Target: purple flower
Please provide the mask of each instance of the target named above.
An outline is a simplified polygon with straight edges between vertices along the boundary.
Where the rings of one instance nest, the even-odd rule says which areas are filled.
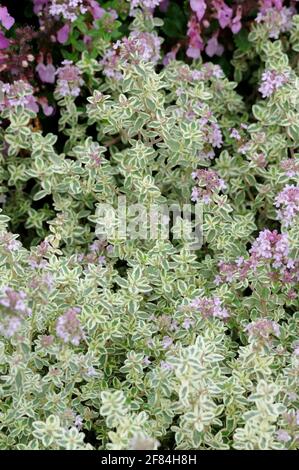
[[[280,164],[281,167],[284,171],[286,176],[290,177],[291,178],[297,176],[299,173],[299,162],[297,162],[294,158],[290,158],[288,159],[282,160]]]
[[[74,422],[75,428],[76,426],[78,430],[81,430],[83,425],[83,419],[80,415],[76,415],[75,418]]]
[[[163,370],[172,370],[173,368],[173,366],[167,362],[165,361],[161,361],[160,365]]]
[[[214,56],[215,55],[221,56],[223,54],[224,48],[218,41],[218,32],[217,32],[208,40],[207,45],[205,49],[206,54],[210,57]]]
[[[4,36],[4,35],[0,30],[0,50],[3,49],[4,49],[8,48],[10,43],[8,39]]]
[[[45,97],[39,97],[38,100],[38,102],[42,108],[43,112],[46,115],[44,116],[49,116],[53,114],[54,110],[53,106],[49,105],[48,103],[48,99]]]
[[[268,33],[269,38],[278,39],[280,33],[286,32],[290,30],[292,26],[292,19],[296,11],[293,7],[288,8],[282,6],[282,0],[264,0],[261,6],[260,12],[258,14],[256,18],[256,22],[264,24]]]
[[[42,63],[40,63],[36,66],[36,70],[38,74],[41,81],[45,83],[48,83],[53,84],[55,81],[55,76],[56,70],[53,64],[49,63],[46,65]]]
[[[274,335],[277,337],[281,336],[280,335],[280,328],[279,324],[274,321],[267,319],[261,319],[253,322],[247,325],[245,329],[250,335],[258,338],[268,340],[270,335]]]
[[[228,311],[222,306],[222,302],[220,298],[216,297],[211,298],[203,297],[202,298],[198,297],[193,300],[189,305],[196,310],[204,317],[215,317],[225,319],[229,317]]]
[[[239,5],[235,16],[232,20],[230,25],[231,31],[234,33],[232,34],[236,34],[241,30],[242,24],[241,25],[242,12],[242,7],[243,6]]]
[[[93,17],[95,20],[100,19],[102,18],[106,11],[106,10],[102,8],[96,0],[89,0],[89,4],[91,13]]]
[[[238,129],[232,128],[231,130],[230,137],[235,138],[233,139],[240,140],[241,138],[241,137],[238,131],[236,130]]]
[[[14,18],[8,13],[7,7],[0,7],[0,22],[3,26],[7,30],[11,28],[15,22]]]
[[[287,234],[279,234],[276,230],[272,231],[265,229],[259,235],[252,245],[252,247],[249,251],[251,255],[251,262],[258,263],[256,262],[267,260],[271,261],[273,263],[273,267],[279,267],[283,266],[288,258],[289,252],[289,245],[288,238]]]
[[[122,41],[118,41],[114,44],[113,49],[108,50],[101,61],[103,68],[103,73],[108,77],[118,80],[122,79],[122,74],[118,68],[120,62],[124,65],[133,59],[136,60],[136,55],[140,61],[142,60],[148,62],[157,63],[160,57],[161,38],[152,33],[136,31],[132,31],[129,36],[122,39]]]
[[[62,67],[58,68],[56,72],[58,76],[57,85],[56,91],[62,96],[71,96],[75,97],[79,96],[80,92],[80,88],[84,83],[81,77],[81,71],[77,66],[73,65],[72,61],[64,60],[62,63]]]
[[[233,11],[233,10],[225,4],[224,0],[212,0],[212,5],[215,11],[215,16],[218,20],[220,25],[223,29],[228,26],[230,25],[232,17]]]
[[[64,44],[68,39],[70,31],[70,26],[69,24],[65,24],[63,27],[58,30],[57,35],[57,39],[59,43]]]
[[[280,429],[276,432],[277,438],[278,440],[282,442],[289,442],[291,440],[291,436],[288,433],[288,432],[282,429]]]
[[[31,309],[27,307],[26,303],[27,295],[22,291],[16,291],[9,287],[3,287],[0,296],[0,306],[4,307],[3,315],[1,312],[0,329],[0,333],[6,337],[10,338],[18,331],[21,325],[25,318],[31,315]]]
[[[260,93],[262,94],[263,98],[271,96],[275,91],[288,81],[288,77],[284,73],[280,73],[275,70],[268,70],[262,73],[262,82],[259,88]]]
[[[186,318],[183,323],[182,325],[184,329],[189,329],[194,325],[194,321],[192,319],[188,318]]]
[[[31,314],[31,309],[26,306],[25,301],[27,297],[24,291],[15,291],[9,287],[5,287],[2,292],[3,297],[0,298],[0,305],[4,306],[9,310],[13,312],[18,314],[23,317],[30,316]]]
[[[89,377],[93,377],[97,375],[97,373],[94,367],[92,366],[88,368],[87,373],[87,374]]]
[[[162,340],[162,345],[163,349],[168,349],[173,343],[173,342],[172,338],[168,336],[164,336]]]
[[[201,36],[201,30],[200,25],[195,15],[191,15],[191,17],[188,23],[187,35],[189,40],[188,47],[186,53],[188,57],[195,59],[199,58],[201,56],[201,52],[204,48],[204,44],[203,40]]]
[[[151,364],[151,361],[150,361],[148,356],[145,356],[143,360],[143,363],[145,367]]]
[[[33,10],[35,14],[38,14],[43,8],[45,6],[49,3],[50,0],[33,0],[34,6]]]
[[[78,318],[78,314],[80,313],[81,309],[77,307],[73,307],[68,309],[63,315],[58,318],[56,325],[56,330],[57,336],[61,339],[66,343],[70,343],[76,346],[78,346],[81,340],[85,338],[85,336],[81,326],[80,321]]]
[[[49,9],[49,13],[53,16],[61,17],[72,22],[76,20],[80,14],[83,14],[87,12],[87,8],[83,4],[83,0],[71,0],[67,1],[67,0],[60,2],[60,0],[51,0],[51,4]]]
[[[198,186],[193,188],[191,198],[192,201],[196,201],[201,200],[205,203],[209,203],[211,200],[213,194],[221,190],[225,189],[226,186],[224,181],[218,175],[214,170],[206,169],[200,169],[192,173],[192,176],[195,180]]]
[[[207,7],[206,5],[206,1],[204,0],[190,0],[190,6],[194,13],[196,13],[198,21],[201,21],[205,13]]]
[[[280,209],[277,212],[278,219],[287,227],[290,226],[295,218],[299,212],[299,186],[291,185],[287,185],[278,195],[275,200],[275,206]]]

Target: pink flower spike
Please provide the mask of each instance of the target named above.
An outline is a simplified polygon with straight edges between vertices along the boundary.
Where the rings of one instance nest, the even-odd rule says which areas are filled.
[[[64,44],[68,39],[70,31],[70,25],[66,24],[57,32],[57,39],[59,43]]]
[[[5,29],[7,29],[7,30],[11,28],[15,22],[14,18],[9,14],[7,8],[5,7],[0,7],[0,21]]]

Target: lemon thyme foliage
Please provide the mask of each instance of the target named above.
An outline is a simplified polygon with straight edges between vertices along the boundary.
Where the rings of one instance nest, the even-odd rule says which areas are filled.
[[[236,52],[232,63],[244,64],[231,82],[217,64],[196,62],[189,65],[173,59],[161,70],[134,35],[116,46],[115,76],[105,73],[106,61],[92,59],[84,52],[79,62],[62,64],[54,92],[60,111],[57,131],[47,132],[34,126],[38,109],[29,105],[33,91],[22,82],[3,90],[6,99],[1,103],[0,236],[0,399],[0,448],[5,449],[239,449],[296,449],[299,441],[298,380],[299,365],[298,308],[299,238],[298,201],[299,87],[298,70],[294,55],[298,49],[298,17],[294,15],[290,28],[282,30],[283,39],[271,37],[263,19],[252,27],[249,50]],[[142,230],[147,228],[148,214],[153,207],[188,206],[194,217],[186,218],[181,212],[171,220],[169,235],[122,233],[106,230],[102,210],[109,211],[111,224],[122,226],[123,214],[117,207],[124,198],[126,202],[125,218]],[[237,92],[240,76],[254,57],[258,67],[252,81],[254,94],[248,99]],[[202,243],[195,248],[179,227],[194,227],[195,209],[200,207]],[[158,37],[153,19],[138,31]],[[140,26],[141,17],[137,10],[133,21]]]

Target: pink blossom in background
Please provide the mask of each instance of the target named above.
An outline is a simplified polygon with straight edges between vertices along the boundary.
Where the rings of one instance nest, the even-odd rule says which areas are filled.
[[[102,8],[96,0],[89,0],[89,4],[91,13],[93,17],[95,20],[100,19],[102,18],[106,11],[106,10]]]
[[[3,26],[6,29],[10,29],[13,25],[15,22],[14,18],[10,15],[6,7],[0,7],[0,22]]]
[[[78,315],[81,310],[79,307],[72,307],[67,310],[63,315],[58,318],[56,325],[56,334],[62,341],[66,343],[70,343],[76,346],[78,346],[81,340],[85,337]]]
[[[68,39],[70,31],[70,26],[69,24],[65,24],[57,33],[57,38],[58,42],[62,44],[66,42]]]
[[[221,56],[222,55],[224,51],[224,47],[218,42],[218,32],[216,32],[208,41],[205,50],[206,54],[210,57],[214,56],[215,55]]]
[[[10,43],[8,39],[4,36],[4,35],[0,30],[0,49],[4,49],[8,48]]]
[[[170,0],[161,0],[160,4],[159,5],[159,10],[164,13],[167,12],[170,2]]]
[[[55,78],[56,70],[52,63],[48,63],[47,65],[41,62],[36,66],[36,70],[38,74],[40,79],[43,83],[47,83],[51,84],[55,83]]]
[[[197,20],[197,19],[196,15],[192,15],[188,23],[187,35],[189,40],[189,44],[186,53],[188,57],[195,59],[199,58],[201,54],[201,52],[204,48],[204,43],[201,34],[200,24]]]
[[[233,10],[229,7],[228,7],[224,1],[225,0],[212,0],[212,5],[215,11],[214,15],[217,18],[220,25],[223,29],[228,26],[230,25],[233,13]]]
[[[201,21],[205,13],[207,7],[206,2],[205,0],[190,0],[190,6],[193,12],[196,13],[196,14],[198,21]]]
[[[50,106],[46,97],[39,97],[38,99],[38,103],[39,103],[42,109],[45,116],[49,116],[53,114],[54,110],[53,106]]]
[[[50,0],[33,0],[34,6],[33,10],[35,14],[38,14],[43,8],[45,6],[49,3]]]
[[[231,31],[234,33],[232,34],[237,34],[241,29],[242,25],[241,23],[242,13],[242,6],[238,6],[235,17],[232,20],[230,25]]]

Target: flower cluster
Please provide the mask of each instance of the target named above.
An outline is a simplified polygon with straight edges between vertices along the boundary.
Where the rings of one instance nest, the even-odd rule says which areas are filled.
[[[226,319],[229,318],[229,314],[226,308],[223,307],[221,299],[217,297],[209,298],[203,297],[201,298],[197,298],[193,300],[190,304],[191,307],[200,313],[204,317],[214,317],[222,319]]]
[[[278,218],[286,228],[293,223],[295,218],[299,212],[299,186],[291,185],[287,185],[277,196],[275,200],[275,206],[278,208],[277,215]]]
[[[13,26],[15,22],[14,18],[10,15],[7,9],[7,7],[2,7],[0,4],[0,23],[4,29],[5,30],[9,30]],[[0,50],[2,49],[6,49],[9,45],[10,43],[8,39],[6,38],[4,33],[0,30]]]
[[[62,16],[66,20],[73,22],[78,18],[78,15],[83,14],[87,12],[87,8],[83,5],[83,0],[69,0],[65,1],[55,0],[51,0],[49,11],[51,15],[56,16]]]
[[[266,70],[262,75],[262,82],[259,88],[260,93],[262,94],[263,98],[271,96],[273,93],[288,81],[286,74],[277,72],[278,71],[272,70]]]
[[[124,66],[130,61],[149,61],[153,63],[157,63],[160,57],[161,38],[160,38],[155,34],[147,32],[132,31],[128,38],[124,38],[120,41],[118,41],[114,44],[113,49],[108,50],[101,61],[103,68],[103,73],[108,77],[118,80],[122,78],[122,73],[119,69],[120,62]]]
[[[218,192],[226,187],[224,180],[218,176],[218,175],[214,170],[206,169],[200,169],[192,173],[192,176],[198,185],[193,188],[191,198],[192,201],[201,201],[206,204],[211,202],[213,194]]]
[[[70,96],[75,97],[79,96],[80,92],[80,88],[84,83],[81,77],[81,73],[80,69],[69,60],[64,60],[61,67],[58,68],[56,72],[57,76],[57,81],[56,90],[59,95],[63,97]]]
[[[3,287],[0,296],[0,305],[2,306],[1,310],[0,333],[8,338],[13,336],[19,329],[23,321],[26,317],[31,315],[31,310],[26,304],[26,293],[22,291],[16,291],[9,287]]]
[[[70,343],[76,346],[78,346],[81,340],[84,339],[84,333],[81,326],[80,321],[78,318],[78,314],[80,313],[81,309],[77,307],[73,307],[68,309],[63,315],[58,318],[56,325],[56,333],[59,338],[65,343]]]
[[[262,0],[260,10],[256,18],[256,23],[262,23],[266,27],[269,38],[279,39],[279,34],[290,30],[292,25],[292,18],[295,12],[294,7],[287,7],[283,6],[283,0]]]

